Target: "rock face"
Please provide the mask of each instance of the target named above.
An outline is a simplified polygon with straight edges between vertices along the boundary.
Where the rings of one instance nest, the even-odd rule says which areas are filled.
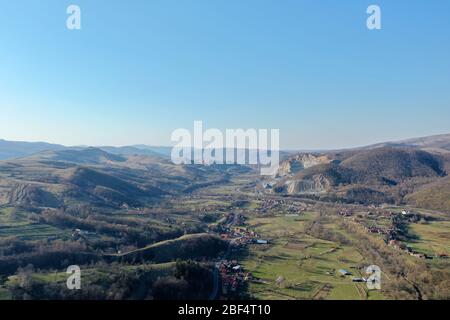
[[[322,193],[327,191],[330,187],[330,181],[323,175],[317,175],[310,178],[312,179],[294,180],[290,180],[285,182],[287,193],[292,194],[302,193],[306,194],[310,193],[311,194]]]
[[[284,177],[290,175],[294,175],[303,170],[320,164],[326,164],[332,161],[325,155],[303,154],[299,154],[294,156],[281,163],[278,173],[278,177]]]
[[[305,193],[310,193],[310,194],[327,192],[331,184],[326,175],[320,174],[303,177],[299,179],[299,175],[311,168],[322,165],[328,165],[332,163],[332,160],[328,155],[322,154],[302,153],[291,157],[281,163],[279,169],[273,182],[275,192],[281,192],[290,194]]]
[[[318,154],[299,154],[291,157],[281,164],[272,191],[277,193],[314,195],[325,198],[337,198],[350,203],[366,203],[371,204],[394,203],[420,203],[422,207],[446,209],[445,200],[448,193],[441,191],[448,188],[448,184],[442,183],[437,184],[437,181],[445,181],[450,167],[450,157],[446,154],[433,154],[419,149],[400,147],[382,147],[373,149],[351,150]],[[424,201],[433,197],[433,201]],[[414,194],[406,197],[410,193]]]

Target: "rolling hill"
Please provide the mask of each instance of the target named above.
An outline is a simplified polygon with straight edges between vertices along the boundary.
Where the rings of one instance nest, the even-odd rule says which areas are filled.
[[[50,151],[62,151],[57,155],[66,160],[73,161],[72,156],[76,156],[76,152],[72,154],[72,152],[81,150],[90,149],[89,147],[77,146],[72,146],[70,147],[58,144],[54,144],[43,142],[33,142],[11,141],[0,139],[0,160],[16,159],[18,158],[27,157],[39,153],[47,153],[48,157],[57,156]],[[134,146],[124,146],[120,147],[108,146],[101,146],[92,149],[104,151],[111,155],[141,155],[168,158],[170,157],[171,147],[155,147],[143,145],[138,145]]]
[[[0,138],[0,160],[8,159],[12,159],[16,158],[23,157],[46,150],[60,150],[66,148],[61,145],[53,144],[42,142],[29,142],[7,141]]]
[[[420,149],[431,152],[442,153],[446,153],[450,152],[450,134],[443,134],[437,135],[410,139],[393,142],[386,142],[368,146],[361,149],[373,149],[383,147],[410,147]]]
[[[179,238],[156,243],[149,246],[121,254],[107,255],[110,260],[129,261],[152,261],[158,263],[169,262],[178,259],[187,259],[211,257],[216,257],[218,252],[226,250],[227,246],[227,242],[213,235],[201,233],[203,234],[195,234],[185,235]]]
[[[73,163],[80,164],[98,164],[110,162],[124,162],[127,160],[124,156],[112,154],[98,148],[89,147],[84,149],[79,150],[67,149],[64,150],[44,151],[34,154],[26,158],[29,160],[50,161],[57,161]]]
[[[56,207],[70,203],[75,203],[119,207],[125,204],[132,207],[139,207],[167,194],[179,194],[222,181],[226,181],[233,168],[214,166],[209,167],[190,165],[178,166],[159,156],[134,155],[122,155],[112,154],[97,148],[86,148],[78,150],[65,150],[44,151],[19,159],[0,161],[0,205],[14,205],[32,207]]]
[[[411,194],[406,197],[406,202],[417,207],[438,210],[443,210],[450,214],[450,177],[448,176],[432,183],[428,184]]]

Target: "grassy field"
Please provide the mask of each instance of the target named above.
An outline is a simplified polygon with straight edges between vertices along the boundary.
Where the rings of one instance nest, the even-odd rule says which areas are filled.
[[[251,229],[270,240],[270,245],[266,246],[250,245],[249,253],[242,261],[243,267],[261,281],[249,283],[249,291],[255,298],[264,299],[383,299],[381,292],[373,291],[368,292],[364,283],[352,283],[352,277],[362,277],[360,266],[364,261],[363,256],[352,247],[340,245],[334,242],[318,239],[305,234],[305,222],[315,218],[316,213],[307,213],[296,217],[279,216],[275,217],[253,217],[247,221]],[[342,276],[338,273],[338,269],[345,269],[351,272],[352,276]]]
[[[442,254],[450,255],[450,221],[434,221],[428,224],[411,224],[409,228],[411,233],[418,238],[414,240],[409,242],[408,245],[415,251],[429,255],[433,256],[437,255]]]
[[[69,234],[68,232],[45,224],[36,223],[28,218],[29,214],[22,211],[14,212],[13,208],[8,207],[4,208],[0,208],[0,237],[17,237],[23,240],[29,240],[44,239],[50,237],[54,237],[61,236],[65,234]]]
[[[0,286],[0,301],[3,300],[10,300],[11,298],[11,296],[8,290],[4,288],[1,288]]]

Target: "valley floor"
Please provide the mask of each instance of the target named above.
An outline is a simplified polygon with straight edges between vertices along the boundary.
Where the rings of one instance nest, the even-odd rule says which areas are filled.
[[[144,298],[165,297],[168,293],[160,290],[161,285],[185,285],[178,276],[187,269],[197,270],[199,278],[193,278],[190,284],[205,298],[212,295],[216,298],[285,299],[289,300],[306,299],[361,300],[400,299],[450,299],[450,217],[440,212],[406,207],[382,207],[328,203],[293,196],[287,197],[261,193],[254,187],[254,177],[241,175],[228,182],[202,188],[181,197],[168,197],[152,208],[124,209],[113,212],[114,222],[142,228],[137,230],[149,230],[146,226],[156,228],[162,238],[166,234],[169,239],[158,239],[146,246],[129,246],[117,244],[120,249],[115,251],[96,250],[105,261],[92,262],[85,266],[85,284],[91,286],[93,298],[97,289],[113,288],[118,279],[128,279],[127,285],[146,278],[150,286],[142,295],[134,294],[135,287],[128,287],[114,295],[99,295],[100,299]],[[91,252],[94,245],[99,246],[115,239],[108,231],[89,232],[55,225],[52,220],[43,220],[11,207],[2,207],[0,211],[0,240],[14,236],[23,241],[40,241],[44,239],[57,239],[47,241],[71,241]],[[43,286],[63,285],[67,275],[57,264],[48,268],[35,268],[30,272],[28,280]],[[0,279],[0,299],[16,298],[26,272],[24,270]],[[369,265],[378,265],[381,269],[381,290],[369,290],[364,280],[368,277],[365,271]],[[208,252],[203,244],[212,240],[208,237],[218,237],[230,244],[228,248],[217,242],[216,252]],[[183,260],[199,260],[199,265],[180,265],[178,261],[183,253]],[[206,275],[209,279],[201,289],[196,287]],[[107,219],[99,215],[95,219]],[[342,269],[349,273],[343,276]]]

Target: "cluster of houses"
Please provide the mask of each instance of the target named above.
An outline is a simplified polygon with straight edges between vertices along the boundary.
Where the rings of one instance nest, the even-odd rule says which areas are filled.
[[[375,213],[371,211],[362,214],[369,216],[375,216],[379,217],[382,216],[386,218],[391,218],[393,222],[393,227],[387,228],[383,228],[376,226],[369,226],[363,225],[364,229],[369,233],[382,235],[386,236],[386,241],[388,245],[398,250],[400,250],[414,257],[422,259],[433,259],[433,257],[423,253],[415,252],[413,249],[397,239],[397,230],[396,225],[400,223],[404,223],[405,219],[410,222],[416,223],[425,217],[419,213],[415,213],[410,211],[404,210],[400,213],[397,213],[390,211],[383,210]],[[355,217],[352,211],[346,208],[339,210],[339,215],[351,220],[355,221]],[[447,259],[450,257],[446,254],[437,254],[435,258]]]
[[[342,277],[348,276],[352,276],[352,273],[345,269],[339,269],[338,272]],[[352,282],[367,282],[367,279],[363,277],[353,277],[352,280]]]
[[[386,230],[382,228],[375,226],[368,226],[370,227],[365,227],[365,230],[370,233],[383,235],[388,236],[392,234],[395,230],[392,228],[390,228]]]
[[[240,286],[242,286],[245,282],[250,280],[253,278],[251,273],[247,272],[244,272],[243,268],[238,264],[237,260],[227,261],[229,260],[225,260],[220,263],[219,270],[221,280],[222,288],[222,293],[226,295],[226,294],[236,292]]]
[[[267,244],[270,242],[264,239],[260,239],[258,234],[246,227],[231,227],[233,228],[228,228],[228,232],[221,234],[221,238],[225,240],[230,240],[232,244],[236,247],[242,247],[249,244]]]
[[[221,230],[221,238],[230,241],[232,246],[231,253],[247,245],[252,244],[264,245],[269,243],[269,241],[264,239],[260,239],[258,234],[244,225],[244,216],[238,213],[228,213],[221,219],[221,223],[215,228]],[[226,295],[237,291],[239,287],[243,285],[247,281],[253,280],[251,273],[245,272],[242,267],[239,265],[237,260],[224,260],[220,262],[219,271],[222,287],[222,293]]]
[[[368,211],[362,212],[356,215],[357,216],[361,218],[364,216],[374,216],[379,217],[390,218],[393,216],[397,215],[397,213],[391,211],[383,210],[372,210]],[[351,217],[355,216],[353,210],[347,208],[343,208],[337,213],[340,215],[344,217]]]
[[[71,234],[72,238],[77,239],[81,237],[90,235],[94,235],[96,234],[95,232],[91,232],[79,229],[74,229]]]
[[[283,208],[283,211],[287,211],[289,213],[297,213],[303,212],[307,210],[307,205],[301,202],[297,202],[281,199],[263,199],[261,204],[259,208],[257,209],[258,213],[266,213],[279,208]]]
[[[389,246],[390,246],[398,250],[401,250],[413,257],[414,257],[422,259],[432,259],[434,258],[447,259],[449,258],[448,254],[443,253],[437,254],[434,257],[426,254],[422,253],[415,252],[412,248],[407,246],[407,245],[400,241],[394,239],[389,241]]]
[[[234,245],[246,245],[254,241],[258,236],[254,231],[250,231],[248,228],[244,227],[234,227],[230,229],[228,233],[221,234],[222,239],[231,240]]]
[[[419,253],[414,251],[411,247],[408,246],[404,243],[400,241],[393,239],[394,240],[390,240],[388,244],[395,249],[403,251],[411,256],[422,259],[433,259],[433,257],[426,254]]]

